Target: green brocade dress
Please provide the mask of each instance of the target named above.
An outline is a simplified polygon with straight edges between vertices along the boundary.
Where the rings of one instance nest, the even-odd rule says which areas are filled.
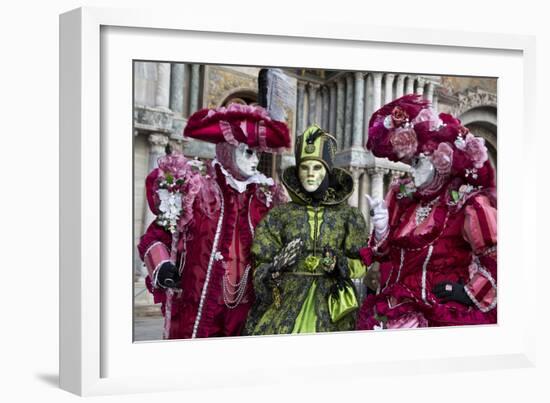
[[[353,185],[346,171],[340,170],[335,172],[336,186],[330,188],[326,200],[316,207],[311,206],[297,187],[296,181],[292,180],[293,171],[283,173],[283,181],[294,201],[273,208],[257,227],[251,251],[255,264],[253,283],[256,296],[256,302],[249,314],[244,331],[244,335],[284,334],[355,330],[355,318],[358,306],[354,288],[351,283],[335,297],[330,295],[331,288],[336,282],[335,278],[325,273],[318,262],[326,245],[339,253],[339,259],[344,259],[345,265],[351,278],[359,278],[365,275],[365,267],[360,263],[358,250],[365,245],[368,235],[364,218],[358,209],[348,205],[345,201],[351,193]],[[279,280],[278,291],[281,303],[276,304],[275,284],[268,270],[275,256],[286,244],[299,237],[303,242],[303,248],[296,264],[284,270]]]

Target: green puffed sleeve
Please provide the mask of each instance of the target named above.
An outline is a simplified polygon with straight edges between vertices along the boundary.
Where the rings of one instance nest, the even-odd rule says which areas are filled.
[[[270,277],[269,269],[276,254],[282,249],[283,245],[281,238],[282,220],[284,205],[272,209],[262,220],[256,228],[253,243],[251,248],[251,252],[254,262],[253,283],[256,299],[261,303],[271,303],[272,295],[272,285]]]
[[[351,278],[360,278],[364,276],[366,272],[366,268],[361,261],[359,251],[361,248],[367,246],[368,234],[366,223],[362,213],[357,208],[349,207],[348,217],[346,221],[346,236],[344,244],[345,254],[348,259],[348,265]]]

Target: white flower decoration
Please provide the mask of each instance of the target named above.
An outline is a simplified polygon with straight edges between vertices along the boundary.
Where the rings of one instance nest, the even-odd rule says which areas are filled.
[[[178,191],[172,192],[167,189],[161,189],[156,190],[160,201],[159,209],[160,213],[157,218],[157,223],[164,227],[172,233],[176,231],[177,223],[182,210],[182,194]]]

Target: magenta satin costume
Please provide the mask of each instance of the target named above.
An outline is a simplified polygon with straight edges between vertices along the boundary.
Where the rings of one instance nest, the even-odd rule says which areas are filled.
[[[496,264],[497,229],[495,197],[490,190],[473,192],[455,205],[450,197],[450,185],[441,191],[429,215],[421,224],[417,225],[415,212],[420,203],[406,198],[397,199],[399,184],[395,183],[386,198],[390,215],[390,230],[388,236],[377,244],[371,236],[370,246],[361,251],[364,262],[369,265],[375,260],[381,263],[381,290],[379,294],[367,297],[359,313],[358,329],[372,329],[380,325],[378,315],[388,318],[387,328],[464,325],[496,323],[496,283],[497,279]],[[433,286],[443,281],[462,282],[474,305],[469,307],[453,301],[442,303],[431,293]]]
[[[403,328],[437,326],[492,324],[497,322],[497,204],[494,171],[489,161],[483,139],[475,136],[455,118],[447,114],[435,115],[429,106],[429,102],[416,95],[407,95],[384,106],[374,113],[369,123],[369,136],[367,147],[376,156],[412,164],[414,173],[416,164],[421,158],[433,165],[434,177],[417,188],[412,178],[401,179],[392,183],[386,198],[388,221],[385,231],[371,236],[368,246],[360,251],[364,261],[368,266],[374,261],[380,262],[380,288],[376,295],[368,296],[361,307],[358,320],[358,329]],[[442,296],[438,289],[443,286],[450,293],[459,290],[464,297],[450,299]]]
[[[216,143],[216,161],[203,165],[196,161],[190,161],[181,155],[166,156],[159,160],[159,168],[152,171],[146,179],[146,190],[149,207],[159,217],[160,194],[167,179],[177,184],[182,209],[175,228],[159,225],[159,218],[148,227],[137,248],[149,272],[146,281],[148,289],[153,293],[155,303],[161,303],[161,309],[165,319],[164,338],[173,339],[220,336],[237,336],[241,334],[248,312],[254,301],[250,254],[255,227],[271,208],[287,199],[283,189],[261,173],[257,173],[247,178],[238,177],[232,149],[243,143],[256,150],[273,152],[290,145],[290,138],[286,123],[271,120],[264,109],[258,106],[233,105],[227,107],[200,110],[190,117],[184,133],[189,137]],[[166,289],[158,286],[155,277],[162,264],[169,261],[174,264],[181,277],[180,289]]]
[[[235,336],[240,334],[251,305],[254,301],[253,289],[251,285],[252,276],[247,269],[250,265],[250,250],[254,229],[261,219],[273,205],[267,202],[264,191],[274,194],[279,193],[275,186],[262,190],[255,184],[248,185],[246,191],[240,193],[228,185],[218,165],[215,170],[215,180],[223,208],[216,208],[214,214],[206,215],[196,204],[193,208],[194,213],[184,233],[180,233],[177,249],[176,265],[182,273],[182,292],[168,293],[159,288],[152,288],[151,278],[156,267],[163,262],[169,260],[172,241],[172,235],[154,222],[142,237],[138,248],[149,271],[147,282],[148,287],[154,294],[156,303],[162,303],[161,309],[167,320],[165,324],[165,338],[173,339],[197,337],[224,336]],[[233,285],[242,280],[245,282],[242,298],[238,304],[229,308],[225,303],[222,288],[224,284],[232,289],[228,295],[232,295],[236,291]],[[158,170],[154,170],[148,177],[146,182],[148,198],[154,204],[155,180]],[[223,282],[223,275],[227,275],[229,281]],[[155,204],[150,207],[155,211]]]

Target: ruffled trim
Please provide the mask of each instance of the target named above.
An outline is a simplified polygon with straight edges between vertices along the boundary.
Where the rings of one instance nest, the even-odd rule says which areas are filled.
[[[220,162],[216,158],[211,162],[213,168],[218,167],[224,176],[228,185],[239,193],[243,193],[247,189],[248,185],[253,184],[264,186],[274,186],[274,182],[273,179],[268,177],[261,173],[258,173],[250,177],[243,181],[236,179],[231,173],[226,170]]]

